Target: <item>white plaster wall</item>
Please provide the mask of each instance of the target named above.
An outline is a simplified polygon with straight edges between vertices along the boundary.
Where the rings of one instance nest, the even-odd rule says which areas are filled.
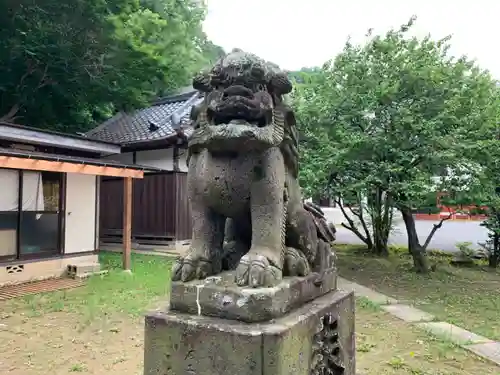
[[[188,171],[187,158],[187,149],[180,149],[179,152],[179,170],[182,172],[186,172]]]
[[[321,207],[326,217],[327,221],[331,222],[336,225],[341,225],[342,222],[346,222],[346,219],[340,208],[336,207]],[[402,217],[400,211],[393,209],[393,225],[398,225],[403,223]],[[351,219],[357,224],[361,223],[355,216],[351,214],[347,207],[345,210]],[[365,216],[365,220],[368,225],[370,221],[368,212],[364,214]]]
[[[166,149],[150,150],[136,152],[136,157],[135,164],[139,165],[152,167],[170,171],[172,171],[174,166],[173,159],[173,148]],[[133,154],[131,151],[126,153],[109,155],[104,158],[114,161],[129,164],[134,164]],[[180,148],[179,153],[179,169],[183,172],[187,172],[187,163],[186,161],[187,151]]]
[[[102,159],[106,159],[122,163],[129,164],[133,164],[133,153],[129,152],[129,153],[114,154],[106,156]]]
[[[68,173],[66,186],[65,229],[65,246],[64,248],[65,254],[70,254],[95,250],[96,228],[96,193],[96,180],[98,177],[91,175]]]
[[[136,164],[150,167],[159,168],[170,171],[173,170],[173,148],[166,149],[153,150],[141,151],[136,151]]]

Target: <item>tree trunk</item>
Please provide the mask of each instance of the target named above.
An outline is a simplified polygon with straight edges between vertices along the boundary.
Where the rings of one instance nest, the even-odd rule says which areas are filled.
[[[386,257],[389,255],[388,248],[388,243],[387,238],[385,238],[380,230],[374,230],[374,237],[373,252],[378,255]]]
[[[388,245],[388,236],[389,232],[386,228],[392,224],[386,222],[387,216],[383,213],[385,208],[383,196],[383,191],[378,187],[367,204],[370,206],[373,232],[373,252],[378,255],[383,256],[389,256]]]
[[[346,211],[341,198],[337,198],[335,202],[338,206],[347,222],[348,223],[340,223],[343,227],[351,231],[360,239],[366,244],[367,248],[371,251],[373,248],[373,244],[372,237],[368,229],[368,227],[363,214],[363,206],[361,201],[357,202],[360,208],[359,212],[356,212],[352,207],[348,206],[348,208],[353,217],[355,217],[359,219],[362,228],[364,232],[364,234],[359,230],[356,224],[353,219]]]
[[[500,263],[500,235],[495,233],[493,236],[493,248],[488,260],[488,266],[491,268],[497,268]]]
[[[420,244],[417,233],[414,218],[410,209],[406,208],[402,208],[400,209],[402,216],[407,231],[408,239],[408,247],[409,251],[413,258],[414,268],[417,273],[429,273],[429,267],[427,258],[426,253],[426,249],[422,246]]]

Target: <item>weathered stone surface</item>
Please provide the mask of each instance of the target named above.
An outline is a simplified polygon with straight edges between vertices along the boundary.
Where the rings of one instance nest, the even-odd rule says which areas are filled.
[[[237,321],[175,312],[156,312],[146,316],[144,375],[184,375],[188,374],[219,375],[307,375],[320,373],[322,366],[330,366],[332,362],[344,368],[336,370],[333,375],[355,375],[354,308],[354,297],[352,293],[338,291],[329,293],[278,319],[269,322],[245,324]],[[323,353],[321,348],[331,350]]]
[[[448,340],[460,345],[469,344],[475,344],[480,343],[491,342],[491,340],[485,337],[483,337],[471,332],[449,323],[445,322],[427,322],[425,323],[419,323],[417,326],[437,336],[442,337]]]
[[[409,322],[428,322],[434,320],[434,316],[430,314],[410,306],[406,305],[398,304],[392,305],[382,306],[382,310],[383,309],[391,314],[404,321]]]
[[[486,343],[463,346],[468,350],[474,353],[499,365],[500,365],[500,342],[489,342],[491,343]]]
[[[266,321],[280,317],[292,310],[316,298],[336,289],[337,276],[335,270],[330,268],[321,275],[321,283],[317,282],[319,275],[314,273],[304,277],[295,277],[285,278],[278,286],[267,288],[243,288],[236,285],[233,272],[226,272],[218,276],[202,280],[198,280],[185,283],[179,282],[173,282],[169,309],[180,312],[238,320],[246,322],[259,322]]]
[[[253,54],[236,49],[217,61],[210,70],[199,74],[193,79],[193,87],[203,93],[205,99],[191,110],[191,118],[194,130],[188,141],[188,157],[187,193],[190,202],[193,230],[191,244],[185,255],[179,258],[172,270],[172,280],[184,282],[220,274],[223,270],[236,270],[235,278],[239,286],[268,287],[277,285],[286,276],[305,276],[314,271],[321,272],[334,266],[335,258],[332,253],[331,245],[335,239],[334,227],[329,226],[320,207],[303,201],[298,179],[299,138],[293,109],[287,104],[284,95],[292,91],[292,84],[287,74],[274,64],[265,61]]]

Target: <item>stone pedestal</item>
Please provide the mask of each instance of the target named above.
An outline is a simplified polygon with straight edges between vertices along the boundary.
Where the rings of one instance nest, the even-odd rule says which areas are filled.
[[[345,375],[355,375],[354,306],[354,294],[336,290],[336,274],[331,270],[323,275],[322,284],[318,283],[317,274],[304,278],[289,278],[275,288],[250,289],[237,287],[231,284],[232,277],[230,273],[214,279],[183,284],[173,283],[170,310],[153,312],[146,317],[144,375],[314,375],[318,374]]]

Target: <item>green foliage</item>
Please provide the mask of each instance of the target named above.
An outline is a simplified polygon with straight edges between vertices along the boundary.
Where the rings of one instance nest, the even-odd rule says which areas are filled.
[[[207,41],[201,27],[206,11],[199,1],[159,0],[101,0],[62,2],[52,0],[30,1],[3,1],[0,10],[0,118],[28,125],[71,132],[87,130],[91,125],[108,117],[118,110],[126,110],[147,104],[151,98],[187,84],[193,73],[201,68],[213,55],[217,47]]]
[[[483,134],[483,138],[475,147],[470,149],[469,151],[480,166],[475,174],[474,183],[470,185],[469,194],[470,198],[480,209],[480,214],[484,214],[488,217],[481,225],[488,229],[489,233],[489,238],[484,244],[480,244],[488,255],[489,267],[496,268],[500,263],[500,129],[498,125],[500,122],[500,90],[497,88],[495,95],[495,101],[497,109],[496,114],[496,119],[486,127],[482,128]]]
[[[288,74],[289,78],[296,84],[309,84],[313,81],[316,74],[321,72],[321,69],[318,67],[304,67],[297,71],[290,71]]]
[[[312,131],[320,127],[326,130],[328,138],[320,137],[330,145],[322,145],[320,152],[327,148],[334,151],[326,161],[328,169],[342,177],[342,183],[337,188],[341,190],[354,190],[379,187],[391,194],[399,203],[412,205],[419,202],[427,196],[433,183],[431,179],[437,169],[458,165],[468,162],[463,151],[478,141],[478,129],[491,121],[491,97],[495,86],[488,73],[480,70],[464,57],[457,59],[447,58],[448,38],[433,42],[429,37],[422,40],[407,37],[407,33],[413,23],[413,19],[398,30],[391,30],[384,37],[374,36],[365,46],[356,46],[348,42],[343,51],[334,61],[325,64],[322,72],[324,79],[312,87],[307,87],[298,94],[306,105],[300,106],[299,117],[302,124]],[[450,188],[456,180],[445,179]]]
[[[301,181],[307,192],[330,190],[333,195],[342,196],[352,191],[361,192],[364,196],[387,197],[374,201],[379,203],[378,216],[383,215],[382,205],[390,205],[408,211],[423,204],[431,191],[466,191],[470,179],[474,178],[478,168],[478,144],[489,139],[486,130],[496,123],[497,107],[494,98],[497,83],[486,73],[465,57],[453,58],[447,56],[450,37],[435,41],[429,37],[421,39],[407,35],[416,18],[412,18],[408,23],[381,36],[366,35],[370,40],[364,45],[355,45],[348,41],[343,50],[334,60],[326,63],[310,85],[299,85],[294,94],[300,126],[304,136]],[[439,179],[432,178],[440,172],[451,168],[454,173]]]

